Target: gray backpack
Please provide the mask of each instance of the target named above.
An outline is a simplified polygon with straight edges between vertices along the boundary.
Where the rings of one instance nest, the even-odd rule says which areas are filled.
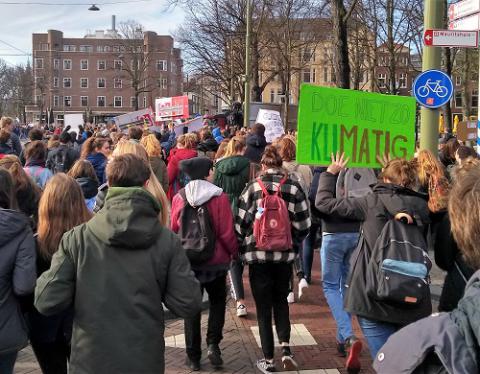
[[[353,197],[363,197],[372,192],[371,185],[376,184],[378,180],[373,169],[363,168],[349,168],[341,171],[338,177],[336,187],[336,197],[344,197],[348,198]]]

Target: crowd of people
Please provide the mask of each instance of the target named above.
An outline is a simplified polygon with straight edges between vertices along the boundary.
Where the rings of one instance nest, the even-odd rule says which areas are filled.
[[[214,368],[223,367],[221,346],[229,290],[236,303],[236,313],[239,319],[248,315],[243,273],[246,266],[254,301],[263,355],[255,365],[263,372],[276,372],[274,327],[281,347],[281,364],[286,371],[299,369],[290,346],[290,304],[299,300],[312,282],[312,267],[315,249],[320,248],[323,290],[337,327],[337,349],[349,373],[359,373],[363,344],[353,332],[352,317],[357,319],[377,371],[385,374],[443,367],[449,372],[470,373],[477,371],[478,340],[475,333],[480,323],[476,320],[479,256],[476,244],[480,238],[479,193],[480,162],[473,150],[446,136],[441,140],[438,159],[431,151],[419,150],[413,160],[381,158],[382,170],[349,168],[346,156],[335,154],[329,167],[313,167],[296,163],[296,135],[287,133],[268,145],[263,124],[256,124],[249,129],[204,126],[200,131],[176,135],[172,125],[158,133],[133,125],[124,133],[112,125],[80,127],[79,134],[58,126],[53,132],[39,127],[31,128],[24,146],[14,132],[14,120],[5,116],[0,123],[0,374],[12,374],[18,352],[30,342],[43,373],[164,373],[164,305],[184,321],[186,356],[185,365],[193,371],[201,370],[202,342],[201,326],[202,294],[208,293],[207,357]],[[435,261],[447,274],[440,301],[441,318],[429,317],[432,307],[428,283],[431,264],[427,251],[434,251]],[[403,249],[408,255],[394,255]]]

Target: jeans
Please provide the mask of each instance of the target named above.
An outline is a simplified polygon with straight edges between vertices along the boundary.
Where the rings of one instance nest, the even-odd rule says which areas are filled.
[[[249,268],[249,275],[252,292],[255,302],[257,314],[257,319],[262,349],[265,358],[270,359],[274,358],[274,342],[272,322],[272,309],[276,328],[280,343],[289,343],[291,328],[289,314],[289,306],[287,300],[290,279],[292,275],[292,265],[285,263],[276,263],[270,262],[266,263],[251,264]]]
[[[393,334],[401,327],[389,323],[377,321],[372,320],[361,317],[357,317],[360,326],[362,330],[364,336],[367,341],[372,359],[375,359],[378,352],[392,334]]]
[[[17,356],[18,352],[11,352],[13,353],[4,354],[0,354],[0,374],[12,374]]]
[[[233,299],[236,301],[244,299],[243,271],[244,269],[243,262],[239,259],[235,259],[237,260],[232,261],[229,273],[231,284],[231,291]]]
[[[312,222],[308,236],[305,239],[303,243],[303,249],[302,256],[303,264],[304,276],[308,283],[311,283],[311,272],[313,261],[315,245],[316,240],[317,232],[320,228],[320,225],[314,224]]]
[[[218,345],[223,338],[222,332],[224,327],[226,307],[226,274],[201,285],[201,291],[205,290],[208,294],[210,303],[208,321],[207,335],[206,339],[207,345]],[[201,312],[193,317],[184,319],[184,325],[186,349],[187,356],[193,361],[201,360]]]
[[[353,332],[350,314],[344,310],[343,301],[345,283],[349,270],[349,262],[351,254],[355,249],[358,241],[359,233],[333,233],[331,234],[324,234],[321,249],[322,278],[323,288],[326,299],[337,325],[337,338],[338,342],[343,343],[349,337],[353,335]]]

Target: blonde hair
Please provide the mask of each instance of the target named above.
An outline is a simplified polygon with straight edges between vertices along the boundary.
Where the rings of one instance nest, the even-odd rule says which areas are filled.
[[[149,157],[160,157],[162,154],[162,150],[160,142],[158,140],[154,134],[150,134],[146,136],[145,136],[141,139],[140,143],[145,149]]]
[[[0,129],[3,129],[8,126],[12,124],[13,123],[13,119],[10,117],[1,117],[0,122]]]
[[[197,145],[198,139],[197,135],[193,133],[188,133],[184,135],[183,145],[185,149],[195,149]]]
[[[286,135],[278,141],[278,143],[279,153],[283,161],[289,162],[294,161],[296,158],[296,145],[295,138],[291,136],[287,135]]]
[[[79,185],[73,178],[62,173],[58,173],[48,181],[39,203],[39,207],[38,230],[37,228],[39,249],[43,257],[50,258],[57,250],[64,233],[79,225],[88,221],[92,216],[88,210],[85,203],[82,191]]]
[[[236,136],[234,136],[227,144],[225,153],[223,155],[224,158],[236,155],[246,148],[246,142],[244,137]]]
[[[150,166],[150,174],[149,182],[145,188],[149,192],[154,196],[161,205],[161,210],[159,216],[160,223],[164,226],[168,226],[169,214],[169,202],[165,193],[165,192]],[[148,154],[144,147],[140,144],[126,140],[121,140],[113,152],[111,157],[115,157],[126,154],[133,154],[145,160],[150,165]]]
[[[428,187],[431,177],[439,179],[445,178],[444,170],[442,165],[438,159],[434,156],[432,152],[428,150],[422,150],[418,152],[417,161],[417,165],[418,177],[420,184],[424,187]]]

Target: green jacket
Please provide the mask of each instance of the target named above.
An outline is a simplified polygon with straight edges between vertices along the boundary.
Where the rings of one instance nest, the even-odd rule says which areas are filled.
[[[191,270],[189,262],[176,235],[159,224],[158,215],[160,207],[151,195],[142,188],[122,188],[114,187],[109,190],[104,208],[88,222],[76,227],[64,235],[58,250],[53,257],[50,270],[42,274],[38,280],[35,292],[35,307],[44,315],[54,315],[74,303],[74,318],[70,374],[134,374],[151,374],[164,373],[164,314],[162,302],[174,313],[182,317],[192,316],[199,312],[201,307],[200,287]]]
[[[228,196],[235,217],[237,209],[238,199],[244,189],[249,182],[250,170],[250,163],[249,159],[243,156],[232,156],[220,160],[215,164],[214,184],[223,189],[223,190]]]

